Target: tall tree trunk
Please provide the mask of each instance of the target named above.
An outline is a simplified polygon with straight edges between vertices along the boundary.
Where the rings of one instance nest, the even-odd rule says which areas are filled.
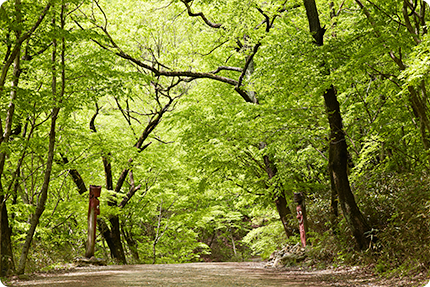
[[[57,117],[59,113],[60,108],[56,107],[52,109],[51,118],[51,125],[49,137],[49,144],[48,155],[45,172],[44,173],[44,180],[41,189],[38,203],[35,212],[31,217],[30,222],[30,228],[27,233],[25,241],[23,246],[18,268],[17,273],[19,274],[23,274],[25,270],[25,266],[27,257],[33,237],[41,216],[45,209],[45,205],[47,200],[49,184],[52,168],[54,153],[55,142],[56,134],[56,123]]]
[[[329,166],[329,170],[330,184],[331,190],[330,197],[331,195],[330,204],[330,223],[333,234],[337,234],[338,232],[338,220],[339,214],[338,201],[339,203],[337,191],[334,179],[333,177],[334,175],[330,170],[330,164]]]
[[[27,233],[22,249],[17,272],[19,274],[23,274],[25,270],[26,260],[36,228],[45,209],[45,205],[48,197],[48,192],[52,169],[56,137],[56,123],[60,108],[56,106],[51,110],[51,122],[49,136],[48,155],[44,174],[44,178],[35,212],[31,216],[30,223],[30,227]],[[54,102],[60,102],[64,94],[65,81],[64,72],[64,54],[62,54],[62,76],[61,91],[58,96],[57,89],[57,71],[56,67],[57,59],[57,41],[54,37],[52,47],[53,47],[51,60],[52,68],[52,81],[51,85]],[[55,15],[51,23],[55,26]],[[63,4],[61,18],[63,18],[64,6]],[[63,50],[65,49],[63,41]]]
[[[0,274],[4,275],[8,273],[13,272],[15,268],[13,258],[13,254],[11,242],[11,237],[12,231],[9,222],[6,203],[5,192],[3,188],[2,180],[6,158],[6,153],[2,152],[0,155],[0,191],[2,195],[0,197],[0,207],[1,211],[0,218]],[[12,89],[10,95],[10,101],[7,112],[6,118],[5,129],[0,142],[8,143],[12,130],[12,126],[15,109],[15,101],[17,97],[17,93],[21,71],[20,63],[21,51],[21,43],[16,43],[16,53],[14,58],[10,58],[13,60],[13,72]],[[21,5],[21,0],[15,0],[15,10],[17,23],[22,22]],[[22,32],[18,29],[14,34],[18,40],[21,36]],[[0,124],[0,129],[2,129],[1,122]]]
[[[105,240],[110,250],[111,256],[112,258],[117,260],[120,262],[121,255],[118,251],[117,244],[112,236],[112,234],[111,230],[107,224],[103,219],[99,218],[97,218],[97,226],[99,230],[100,233]],[[124,254],[123,257],[125,257]]]
[[[365,236],[365,232],[370,230],[370,227],[367,223],[364,217],[357,206],[354,196],[351,190],[347,172],[348,166],[348,154],[346,141],[342,126],[342,121],[339,104],[336,95],[336,91],[333,85],[324,94],[324,98],[329,119],[330,128],[329,157],[329,171],[333,186],[338,196],[340,205],[344,216],[360,250],[366,248],[371,240]]]
[[[330,127],[329,156],[329,171],[332,190],[332,194],[337,194],[342,211],[348,225],[351,230],[358,247],[361,250],[367,247],[370,241],[364,234],[371,229],[357,206],[354,196],[351,190],[347,172],[347,165],[348,155],[347,146],[343,129],[341,113],[335,88],[332,84],[329,89],[324,92],[324,99]],[[306,10],[310,31],[315,41],[316,45],[322,46],[325,29],[321,27],[315,0],[304,0],[304,5]],[[336,209],[336,202],[332,198],[332,203],[333,213]]]

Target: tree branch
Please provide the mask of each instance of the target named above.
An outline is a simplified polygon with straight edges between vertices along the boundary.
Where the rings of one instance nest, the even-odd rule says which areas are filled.
[[[9,59],[7,60],[3,66],[1,73],[0,80],[0,92],[2,91],[5,83],[7,73],[11,64],[12,64],[16,56],[19,52],[21,49],[21,45],[24,41],[30,37],[39,26],[43,20],[51,6],[51,2],[49,2],[45,7],[44,9],[38,18],[35,24],[23,35],[18,39],[16,44],[14,48],[9,55]]]
[[[92,117],[89,124],[90,130],[93,132],[97,132],[97,131],[95,127],[95,120],[100,110],[100,109],[97,102],[95,104],[96,108],[96,112],[95,113]]]
[[[234,71],[239,72],[243,72],[243,69],[238,67],[221,66],[219,67],[214,71],[213,71],[209,73],[216,74],[221,71],[224,70]]]
[[[188,4],[193,1],[181,0],[182,3],[186,6],[188,15],[192,17],[201,17],[204,22],[209,26],[213,28],[221,28],[222,24],[214,23],[207,19],[207,18],[202,12],[196,13],[192,12],[191,8],[192,7]]]
[[[134,181],[134,179],[132,171],[129,172],[130,183],[130,187],[129,191],[118,206],[118,207],[123,208],[129,201],[136,192],[137,191],[141,188],[141,184],[139,184],[136,188]]]

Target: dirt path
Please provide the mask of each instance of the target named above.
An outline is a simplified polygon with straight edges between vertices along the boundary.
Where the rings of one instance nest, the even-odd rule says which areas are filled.
[[[350,269],[307,271],[296,269],[265,269],[262,262],[245,262],[241,263],[200,263],[161,265],[134,265],[112,266],[86,267],[75,268],[60,274],[33,274],[26,280],[11,279],[6,286],[36,286],[83,287],[106,287],[117,286],[121,287],[148,286],[162,287],[184,286],[225,287],[236,286],[275,287],[279,286],[288,287],[299,287],[310,286],[314,287],[331,286],[423,286],[422,282],[411,280],[384,281],[358,269]]]

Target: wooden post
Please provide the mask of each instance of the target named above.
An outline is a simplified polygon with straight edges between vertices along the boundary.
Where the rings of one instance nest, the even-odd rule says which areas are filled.
[[[300,237],[301,241],[303,247],[306,247],[306,237],[307,221],[306,210],[303,195],[302,193],[294,193],[294,200],[297,204],[296,210],[297,212],[297,216],[296,216],[299,222]]]
[[[94,256],[95,243],[96,227],[96,221],[97,217],[100,213],[99,205],[100,203],[97,197],[99,197],[101,192],[101,186],[96,186],[90,185],[89,199],[88,222],[88,234],[87,247],[85,257],[90,258]]]

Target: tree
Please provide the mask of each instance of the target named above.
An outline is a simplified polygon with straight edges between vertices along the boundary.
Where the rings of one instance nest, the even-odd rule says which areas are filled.
[[[253,59],[262,44],[259,42],[250,46],[247,42],[247,34],[243,34],[244,42],[236,38],[240,54],[245,54],[246,58],[243,68],[232,66],[218,66],[215,71],[209,72],[200,72],[176,70],[176,71],[165,70],[166,64],[160,64],[160,61],[155,54],[151,52],[152,60],[140,60],[126,52],[118,45],[107,29],[108,20],[100,5],[96,2],[99,9],[104,18],[104,25],[98,24],[95,16],[89,19],[93,24],[101,30],[106,37],[105,42],[93,39],[99,46],[114,53],[118,56],[129,61],[150,72],[157,77],[162,77],[171,78],[178,82],[174,84],[176,85],[181,82],[190,82],[199,79],[209,79],[228,84],[233,86],[235,91],[248,103],[258,103],[258,100],[253,91],[246,91],[244,84],[245,76],[249,77],[252,73],[254,63]],[[291,235],[291,229],[288,225],[288,218],[291,214],[287,205],[287,201],[285,197],[284,191],[280,190],[274,196],[274,200],[287,236]],[[211,22],[203,12],[196,13],[192,12],[190,5],[185,1],[181,1],[185,6],[189,16],[201,18],[205,24],[211,28],[218,29],[224,25]],[[275,14],[272,18],[259,8],[255,11],[259,13],[264,17],[263,23],[266,27],[265,32],[269,33],[275,19],[279,15]],[[265,168],[264,168],[270,181],[276,174],[276,169],[271,159],[266,155],[264,160]],[[239,72],[238,81],[228,77],[216,75],[221,71],[230,71]],[[276,5],[276,12],[281,12],[285,10],[282,3],[281,8]],[[153,62],[146,65],[145,61]],[[261,144],[265,147],[265,142]],[[150,52],[151,48],[147,48]]]
[[[36,21],[24,32],[22,21],[21,1],[18,0],[13,3],[8,3],[4,5],[0,8],[2,21],[8,24],[7,28],[8,30],[4,36],[8,39],[6,46],[7,49],[4,58],[0,80],[0,93],[4,92],[5,85],[10,67],[13,65],[12,80],[12,86],[10,92],[10,98],[5,120],[5,127],[0,121],[0,131],[2,135],[0,144],[7,145],[12,134],[17,134],[17,131],[12,131],[13,122],[15,111],[15,102],[17,98],[19,80],[21,72],[21,67],[20,63],[22,44],[32,36],[44,19],[52,4],[48,3],[40,13]],[[0,187],[1,193],[0,197],[1,205],[1,225],[0,240],[1,244],[0,255],[0,269],[2,274],[5,269],[7,274],[15,269],[14,265],[11,242],[11,228],[9,225],[9,219],[7,211],[6,201],[11,194],[4,190],[1,180],[4,175],[4,170],[7,153],[4,147],[0,155]],[[14,11],[7,16],[6,9],[7,4],[13,5],[13,7],[7,7],[9,12],[14,8]],[[13,34],[14,40],[10,40],[10,34]],[[9,185],[14,186],[13,182]],[[19,172],[19,163],[17,169]]]
[[[334,188],[334,193],[337,194],[343,213],[356,241],[358,248],[362,250],[368,247],[369,239],[365,234],[371,229],[357,206],[354,196],[351,190],[347,172],[348,168],[348,153],[346,141],[343,129],[342,119],[339,104],[336,95],[336,90],[333,84],[324,92],[324,99],[327,111],[330,127],[329,156],[329,171],[332,188]],[[322,46],[325,29],[321,26],[315,0],[305,0],[304,3],[306,10],[310,31],[314,39],[317,46]],[[337,208],[332,205],[335,213]]]
[[[44,173],[44,177],[37,206],[35,212],[31,215],[30,227],[27,233],[23,247],[17,271],[18,274],[23,274],[25,270],[25,265],[30,246],[37,226],[44,211],[48,195],[48,192],[54,158],[56,137],[56,128],[57,118],[60,111],[60,105],[64,97],[66,81],[64,68],[65,60],[65,41],[63,37],[61,40],[60,53],[61,72],[60,70],[61,78],[61,85],[59,91],[57,89],[57,40],[55,37],[52,41],[52,56],[51,60],[52,70],[52,84],[51,82],[53,106],[50,117],[51,123],[49,133],[49,144],[47,153],[46,166]],[[64,29],[65,21],[65,4],[63,3],[61,7],[60,18],[60,25],[61,29]],[[55,14],[52,22],[54,26],[56,22]]]

